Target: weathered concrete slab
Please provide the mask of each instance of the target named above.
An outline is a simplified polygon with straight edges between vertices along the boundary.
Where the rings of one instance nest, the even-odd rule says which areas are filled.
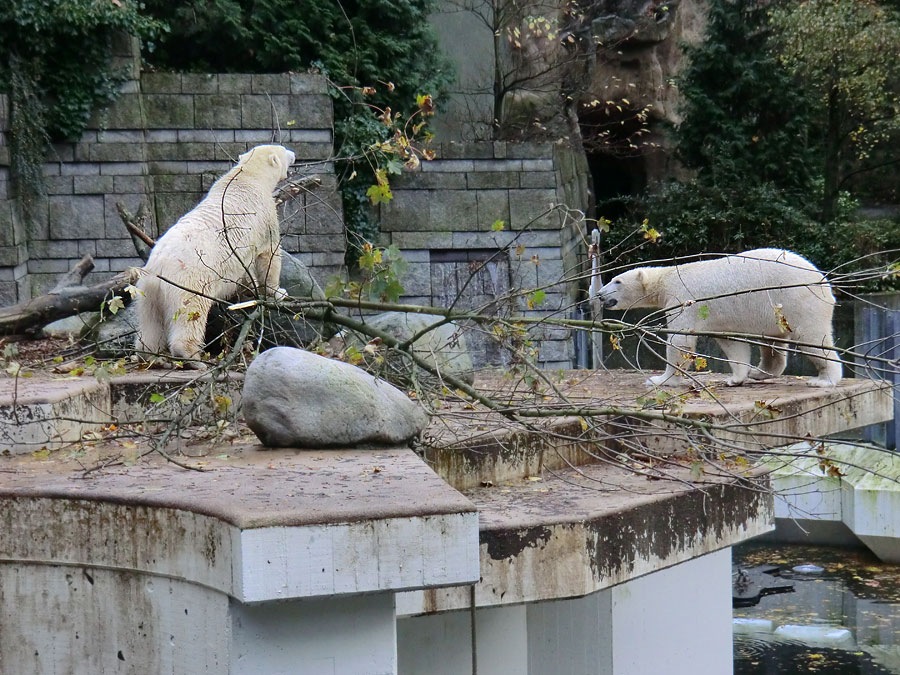
[[[515,401],[550,412],[560,408],[611,409],[622,414],[594,418],[596,425],[575,417],[523,418],[524,424],[501,417],[482,408],[447,407],[426,432],[429,441],[423,457],[449,484],[464,490],[489,482],[498,483],[540,473],[542,469],[561,470],[573,465],[596,463],[604,451],[631,451],[638,447],[659,455],[677,454],[689,447],[687,433],[674,422],[642,420],[628,414],[632,409],[710,422],[718,427],[710,433],[722,440],[753,451],[786,445],[809,436],[819,437],[890,420],[893,416],[891,390],[886,384],[867,380],[845,379],[833,390],[805,387],[805,378],[785,377],[738,387],[726,387],[724,374],[697,374],[697,386],[657,390],[644,385],[647,374],[630,371],[596,371],[572,370],[553,380],[560,396],[539,400],[525,383],[495,374],[479,374],[476,387],[503,401]]]
[[[108,387],[92,378],[69,378],[49,379],[19,377],[0,380],[0,450],[10,454],[27,453],[80,440],[85,432],[94,431],[109,420],[110,400]]]
[[[775,536],[810,543],[831,543],[844,530],[853,534],[884,562],[900,563],[900,454],[882,448],[836,443],[812,446],[808,442],[787,447],[784,454],[770,456],[765,464],[773,470],[772,482],[779,495],[775,513],[778,525]]]
[[[476,605],[483,607],[583,596],[724,548],[774,528],[774,506],[767,480],[749,475],[743,485],[731,480],[708,479],[702,487],[691,487],[689,471],[669,468],[673,481],[652,481],[623,469],[597,465],[567,471],[553,478],[469,490],[464,493],[479,507],[481,580],[475,587]],[[449,588],[404,594],[397,599],[399,614],[417,614],[467,608],[470,604],[468,589]]]
[[[213,588],[244,602],[368,592],[471,582],[479,577],[476,551],[477,515],[470,501],[448,486],[409,450],[361,451],[259,451],[258,445],[215,449],[221,455],[204,458],[205,472],[186,471],[160,459],[84,475],[77,462],[65,459],[39,461],[30,456],[3,458],[0,485],[3,524],[0,540],[1,560],[58,565],[107,566],[182,579]]]

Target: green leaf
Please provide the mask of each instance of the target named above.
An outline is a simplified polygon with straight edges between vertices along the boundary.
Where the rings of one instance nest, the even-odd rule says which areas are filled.
[[[398,175],[402,173],[403,163],[395,158],[391,158],[387,160],[385,168],[388,174]]]
[[[700,480],[704,473],[703,464],[702,460],[693,460],[690,465],[690,475],[693,480]]]
[[[346,288],[344,281],[338,276],[333,276],[326,285],[324,293],[325,292],[326,297],[340,297],[343,295]]]
[[[389,202],[393,197],[390,186],[386,184],[380,185],[376,184],[369,187],[366,193],[373,205]]]
[[[162,394],[158,393],[152,393],[149,399],[151,403],[155,404],[163,402],[165,398]]]
[[[708,319],[710,311],[708,305],[701,305],[698,309],[698,317],[702,320]]]
[[[492,225],[492,231],[499,232],[505,230],[505,222],[499,219],[494,221]]]
[[[544,301],[546,297],[545,291],[541,290],[536,290],[530,297],[527,302],[528,309],[533,309],[537,306],[541,305]]]

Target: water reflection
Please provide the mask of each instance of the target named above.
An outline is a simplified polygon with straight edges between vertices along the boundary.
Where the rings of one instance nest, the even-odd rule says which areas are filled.
[[[758,620],[761,628],[755,631],[745,625],[735,636],[735,675],[744,675],[809,673],[828,674],[900,674],[900,566],[882,563],[866,550],[851,550],[826,547],[791,545],[747,544],[734,549],[734,564],[747,567],[765,564],[776,564],[784,568],[783,576],[792,578],[795,593],[764,597],[758,606],[734,609],[734,617]],[[853,636],[839,645],[783,639],[774,633],[778,626],[846,627]],[[824,568],[822,574],[813,576],[792,572],[792,567],[813,563]]]

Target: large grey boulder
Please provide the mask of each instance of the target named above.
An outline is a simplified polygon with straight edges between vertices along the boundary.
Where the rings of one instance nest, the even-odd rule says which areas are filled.
[[[280,278],[280,283],[290,296],[298,298],[310,298],[314,300],[326,300],[324,292],[312,276],[308,267],[297,258],[286,251],[282,251],[282,266]]]
[[[248,425],[264,445],[272,447],[319,448],[331,446],[351,447],[361,444],[401,444],[419,435],[428,423],[428,415],[401,391],[354,366],[291,347],[277,347],[264,352],[252,362],[246,373],[242,398],[243,415]]]
[[[326,341],[335,334],[337,329],[334,325],[302,316],[298,314],[279,313],[270,315],[268,330],[263,337],[267,345],[303,347]],[[326,296],[311,274],[308,267],[296,257],[282,250],[282,266],[280,278],[280,284],[292,298],[302,299],[325,300]]]
[[[451,376],[470,384],[474,384],[474,369],[471,355],[468,348],[463,329],[453,323],[447,323],[425,333],[412,345],[416,355],[435,366],[441,374]],[[438,321],[439,316],[397,312],[389,312],[363,318],[364,322],[368,325],[392,336],[401,341],[405,341]],[[345,343],[360,346],[369,338],[348,332],[344,333]],[[392,366],[396,369],[409,367],[407,360],[389,351],[388,358],[393,360]],[[433,378],[420,369],[417,376],[427,380]]]

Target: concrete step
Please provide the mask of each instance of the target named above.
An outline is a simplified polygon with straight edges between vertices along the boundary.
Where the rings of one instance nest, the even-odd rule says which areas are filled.
[[[18,377],[0,380],[0,450],[5,454],[19,454],[57,448],[62,445],[78,441],[88,432],[96,431],[109,422],[111,405],[109,387],[93,378],[71,378],[47,379]]]
[[[212,376],[195,371],[163,370],[134,372],[100,381],[93,376],[37,376],[0,380],[0,451],[15,455],[48,449],[53,450],[82,440],[106,426],[181,418],[181,426],[214,424],[219,419],[234,418],[240,405],[243,373],[230,373],[213,381]]]

